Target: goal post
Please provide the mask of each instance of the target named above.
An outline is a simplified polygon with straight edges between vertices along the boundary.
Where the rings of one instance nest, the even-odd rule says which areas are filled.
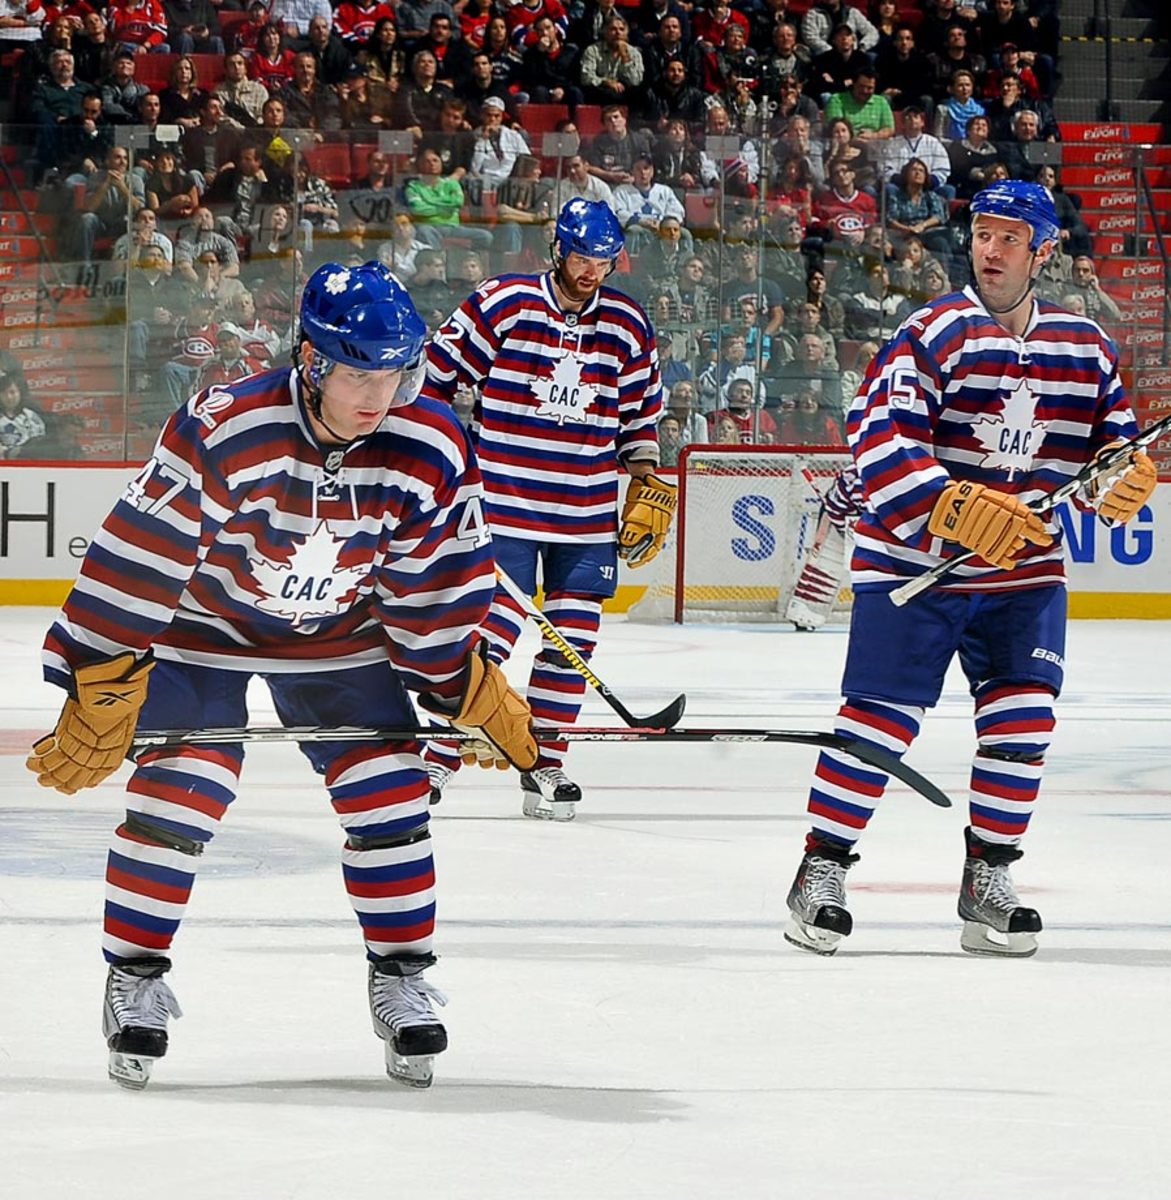
[[[845,447],[690,445],[681,452],[678,469],[679,499],[676,518],[666,548],[650,566],[645,594],[631,606],[628,615],[632,621],[783,622],[801,571],[828,533],[822,512],[822,498],[838,472],[852,461]],[[844,581],[830,608],[829,622],[848,624],[851,595]]]

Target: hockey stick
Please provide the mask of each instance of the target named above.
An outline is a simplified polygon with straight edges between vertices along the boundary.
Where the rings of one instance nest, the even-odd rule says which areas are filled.
[[[1086,485],[1109,473],[1122,463],[1129,460],[1135,452],[1146,446],[1171,429],[1170,413],[1133,438],[1087,464],[1073,477],[1047,495],[1027,505],[1030,511],[1039,515],[1045,515],[1058,504],[1070,498]],[[968,551],[942,562],[923,574],[889,592],[892,603],[900,607],[953,572],[960,566],[980,556],[974,551]]]
[[[634,715],[593,671],[583,657],[516,583],[498,565],[497,578],[502,588],[514,602],[518,604],[527,617],[533,620],[570,665],[594,688],[628,726],[641,728],[670,729],[677,725],[683,714],[687,696],[680,695],[662,710],[644,718]]]
[[[604,728],[575,727],[536,730],[537,743],[576,742],[765,743],[801,744],[837,750],[898,779],[939,807],[951,807],[951,801],[944,792],[902,761],[881,748],[841,734],[817,731],[733,728],[717,729],[669,729],[660,727]],[[234,744],[244,742],[329,741],[439,741],[463,743],[477,740],[477,735],[453,729],[423,728],[305,727],[251,726],[234,728],[142,731],[137,733],[131,746],[138,751],[185,745]]]

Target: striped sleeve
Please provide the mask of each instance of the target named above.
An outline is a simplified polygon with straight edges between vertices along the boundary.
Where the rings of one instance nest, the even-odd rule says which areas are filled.
[[[197,566],[202,548],[211,542],[231,511],[224,482],[207,469],[204,436],[207,432],[190,404],[172,415],[160,436],[150,460],[127,487],[99,529],[83,561],[79,576],[46,640],[44,658],[46,679],[67,688],[73,672],[80,664],[130,649],[144,654],[171,622],[180,599]]]
[[[904,543],[927,550],[932,539],[926,523],[935,502],[949,481],[949,473],[933,455],[934,426],[941,404],[943,381],[939,363],[924,347],[919,337],[920,326],[912,319],[887,343],[872,362],[850,410],[847,422],[849,441],[872,514],[891,536]]]

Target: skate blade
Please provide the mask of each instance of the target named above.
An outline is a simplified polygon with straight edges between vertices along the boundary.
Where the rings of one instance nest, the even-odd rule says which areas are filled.
[[[1036,934],[1031,932],[1009,933],[1001,933],[982,923],[971,921],[964,921],[961,936],[961,948],[968,953],[1000,957],[1029,957],[1035,954],[1038,948]]]
[[[155,1059],[111,1050],[108,1067],[108,1076],[111,1081],[128,1090],[138,1091],[145,1089],[150,1079]]]
[[[832,956],[836,951],[843,935],[803,924],[793,917],[783,933],[785,940],[796,947],[823,956]]]
[[[523,798],[522,807],[523,815],[529,818],[559,822],[568,822],[574,820],[576,813],[576,802],[566,802],[546,801],[542,796],[526,792]]]
[[[431,1087],[433,1080],[434,1055],[405,1056],[397,1053],[388,1042],[386,1049],[386,1073],[391,1080],[402,1085],[418,1089],[425,1089]]]

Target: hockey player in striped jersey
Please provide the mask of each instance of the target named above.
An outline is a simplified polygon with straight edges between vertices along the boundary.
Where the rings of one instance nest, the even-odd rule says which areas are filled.
[[[486,281],[460,305],[431,341],[425,395],[448,399],[464,388],[476,394],[471,429],[483,475],[497,564],[530,596],[536,595],[540,563],[545,616],[588,660],[595,646],[603,600],[615,593],[618,555],[635,567],[647,563],[661,549],[676,502],[676,486],[653,473],[659,461],[656,425],[663,400],[653,331],[640,305],[604,283],[624,245],[621,228],[607,204],[576,198],[564,205],[556,224],[552,270],[539,276],[503,275]],[[571,724],[579,713],[585,682],[554,647],[545,643],[533,664],[528,691],[536,727]],[[543,743],[537,768],[521,776],[524,815],[555,820],[571,820],[582,792],[563,770],[565,745]],[[504,661],[518,638],[525,618],[516,603],[498,590],[487,626],[494,660]],[[436,800],[458,761],[453,752],[432,744],[427,751]],[[619,467],[630,476],[620,520],[617,507]]]
[[[55,732],[37,742],[28,763],[42,784],[67,794],[98,784],[119,767],[137,730],[245,725],[247,682],[263,677],[285,725],[411,727],[415,721],[408,690],[430,711],[479,736],[466,746],[482,764],[531,768],[537,759],[527,706],[488,659],[481,633],[495,584],[490,540],[482,515],[482,484],[469,443],[448,406],[416,398],[423,376],[425,327],[400,283],[379,262],[351,268],[326,263],[308,280],[302,300],[299,350],[295,364],[197,393],[168,420],[145,467],[118,500],[88,549],[79,576],[44,645],[45,677],[69,692]],[[370,1012],[393,1079],[424,1087],[447,1037],[431,1003],[444,998],[422,975],[433,962],[434,878],[428,826],[428,781],[417,741],[304,742],[345,831],[342,874],[367,947]],[[243,746],[176,746],[137,754],[124,819],[114,834],[107,863],[104,950],[109,965],[104,1017],[112,1080],[130,1088],[146,1087],[153,1063],[167,1051],[168,1017],[179,1010],[163,976],[203,853],[237,792]]]
[[[1063,675],[1066,599],[1060,530],[1055,518],[1043,520],[1026,507],[1072,477],[1092,458],[1137,431],[1118,375],[1118,350],[1097,324],[1032,296],[1033,280],[1055,247],[1059,229],[1052,199],[1037,185],[1008,180],[985,188],[971,202],[973,285],[927,304],[909,316],[872,362],[847,417],[849,440],[866,495],[852,560],[854,607],[836,729],[902,755],[917,734],[924,711],[938,701],[948,664],[957,653],[973,696],[976,746],[971,768],[966,853],[958,905],[962,948],[973,953],[1026,956],[1035,952],[1042,919],[1017,899],[1010,873],[1037,797]],[[857,859],[854,848],[882,796],[888,777],[828,750],[819,757],[809,799],[812,828],[789,898],[788,941],[817,953],[831,954],[853,927],[845,896],[845,872]],[[1156,485],[1156,471],[1142,451],[1084,499],[1106,523],[1123,523],[1138,513]],[[900,608],[888,598],[893,587],[966,550],[979,556]]]

